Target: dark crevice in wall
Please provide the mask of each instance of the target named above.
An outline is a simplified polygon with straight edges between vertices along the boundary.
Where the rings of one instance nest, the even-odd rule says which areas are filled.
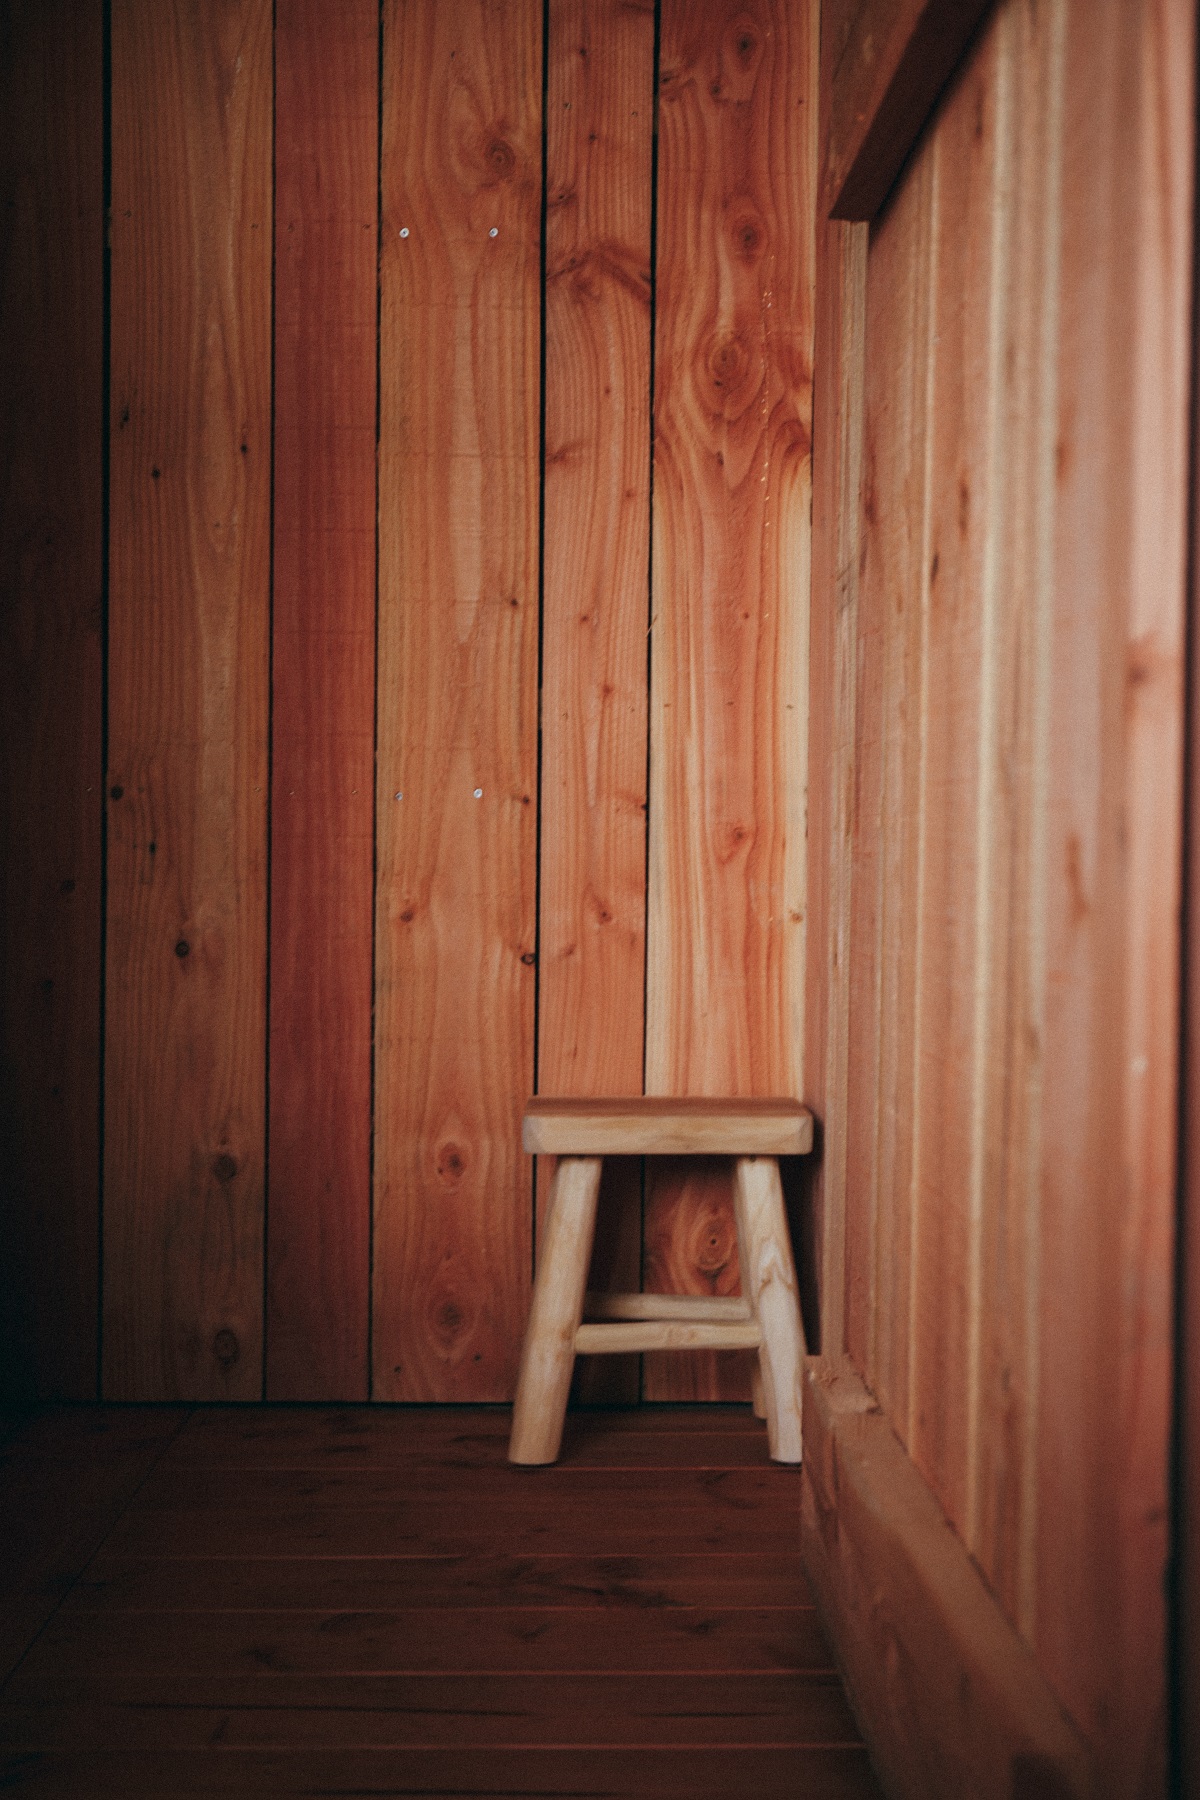
[[[375,396],[374,613],[373,662],[373,755],[371,926],[371,987],[369,1076],[368,1229],[366,1398],[373,1399],[373,1368],[375,1223],[377,947],[378,880],[379,710],[379,525],[380,503],[379,462],[381,415],[381,354],[383,210],[383,132],[385,31],[384,0],[380,0],[377,47],[377,126]]]
[[[539,1092],[539,1049],[541,993],[541,909],[543,830],[543,705],[545,566],[546,419],[547,311],[546,302],[548,195],[548,110],[550,43],[550,2],[544,0],[541,105],[541,190],[539,264],[539,434],[537,597],[538,614],[536,783],[537,803],[535,865],[533,1093]],[[532,1158],[530,1269],[536,1271],[538,1159]]]
[[[277,10],[272,6],[271,164],[272,174],[270,309],[269,487],[268,596],[268,667],[265,904],[266,911],[265,964],[263,1172],[261,1383],[262,1400],[267,1401],[268,1340],[270,1328],[269,1286],[270,1126],[271,1090],[270,1086],[272,933],[271,929],[273,828],[275,587],[275,453],[276,415],[275,328],[276,306],[276,246],[275,213],[276,178]]]
[[[107,824],[109,729],[109,626],[110,464],[109,419],[111,399],[111,243],[110,218],[112,199],[112,31],[111,0],[103,0],[102,19],[102,312],[100,452],[101,492],[100,604],[101,618],[101,745],[99,779],[100,858],[98,1042],[99,1046],[98,1103],[96,1366],[96,1399],[103,1400],[104,1300],[104,1224],[107,887],[108,883]]]

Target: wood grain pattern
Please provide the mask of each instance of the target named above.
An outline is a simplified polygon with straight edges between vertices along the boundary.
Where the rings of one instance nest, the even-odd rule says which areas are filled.
[[[527,1151],[574,1155],[642,1154],[647,1155],[691,1154],[764,1156],[805,1155],[812,1147],[812,1115],[800,1102],[786,1099],[670,1098],[650,1096],[588,1100],[541,1097],[528,1101],[523,1113],[522,1138]]]
[[[853,866],[845,1245],[848,1342],[862,1373],[1087,1746],[1097,1795],[1158,1791],[1165,1782],[1162,1683],[1175,1073],[1182,621],[1194,22],[1187,9],[1008,2],[991,17],[909,158],[903,181],[871,226],[862,366],[868,428],[861,489],[838,503],[858,514],[861,547],[853,789],[861,848]],[[824,504],[817,567],[835,565],[845,528]],[[820,730],[836,741],[842,697]]]
[[[543,1092],[600,1095],[640,1092],[643,1074],[646,877],[647,653],[650,445],[650,230],[654,109],[654,6],[555,0],[548,12],[546,158],[545,392],[540,955],[538,1079]],[[634,1161],[605,1167],[592,1284],[636,1289],[640,1281],[642,1170]],[[620,1364],[578,1364],[574,1391],[585,1401],[637,1400],[641,1368],[632,1358]],[[551,1167],[538,1166],[539,1215],[549,1188]]]
[[[1200,560],[1193,555],[1188,600],[1187,718],[1184,833],[1183,1060],[1179,1231],[1181,1360],[1178,1372],[1180,1425],[1179,1476],[1173,1521],[1178,1558],[1178,1781],[1183,1792],[1200,1785],[1200,1543],[1181,1524],[1200,1515]],[[1192,319],[1192,443],[1200,427],[1200,313]],[[1193,543],[1200,510],[1200,459],[1193,457],[1191,475],[1191,530]]]
[[[550,9],[546,182],[547,186],[542,855],[539,1080],[544,1094],[611,1095],[638,1093],[642,1086],[649,520],[650,231],[654,56],[654,8],[555,0]]]
[[[167,1420],[160,1411],[134,1417],[58,1412],[26,1433],[5,1496],[30,1495],[48,1470],[54,1517],[85,1513],[132,1456],[163,1452],[137,1503],[121,1493],[123,1554],[110,1539],[28,1649],[0,1707],[0,1771],[17,1792],[102,1791],[115,1765],[123,1792],[231,1789],[372,1786],[494,1792],[732,1793],[753,1777],[757,1792],[877,1796],[801,1567],[795,1532],[797,1478],[782,1469],[739,1467],[744,1445],[765,1435],[744,1408],[577,1414],[570,1423],[584,1465],[529,1474],[505,1464],[506,1408],[203,1408]],[[419,1511],[437,1509],[471,1534],[465,1555],[395,1554],[377,1510],[398,1497]],[[663,1546],[611,1557],[572,1547],[598,1521],[670,1518],[679,1500],[685,1518]],[[194,1499],[222,1534],[180,1556],[160,1557],[162,1522]],[[611,1459],[615,1434],[656,1454],[663,1467],[639,1475]],[[328,1552],[350,1529],[358,1544],[347,1557]],[[267,1555],[246,1556],[267,1525],[272,1533]],[[532,1548],[513,1554],[513,1517]]]
[[[799,1093],[803,1044],[805,706],[810,476],[816,43],[816,9],[713,4],[698,8],[667,0],[661,22],[652,624],[651,783],[646,1084],[648,1093]],[[677,1264],[696,1203],[666,1178],[648,1201],[647,1285],[653,1287],[650,1244],[679,1208]],[[646,1365],[646,1393],[667,1397],[672,1377]]]
[[[384,18],[380,388],[378,871],[376,957],[376,1095],[373,1392],[383,1399],[509,1399],[512,1391],[529,1290],[532,1228],[531,1171],[519,1148],[519,1110],[532,1087],[535,936],[539,386],[539,241],[541,184],[541,6],[468,0],[449,5],[388,5]]]
[[[378,10],[364,0],[332,10],[312,0],[281,0],[275,26],[275,258],[274,575],[272,684],[270,1066],[266,1394],[274,1400],[358,1399],[367,1396],[371,1111],[375,560],[376,218],[378,183]]]
[[[270,455],[271,135],[271,8],[261,0],[224,0],[219,6],[117,0],[112,13],[113,125],[108,904],[106,1057],[104,1390],[106,1395],[252,1397],[261,1393]]]
[[[1019,1523],[1027,1481],[1031,1348],[1025,1223],[1037,1128],[1033,1061],[1042,983],[1029,922],[1038,915],[1037,772],[1044,764],[1040,487],[1047,472],[1044,346],[1051,307],[1039,278],[1048,226],[1014,184],[1022,174],[1031,196],[1053,166],[1042,43],[1029,15],[1014,7],[984,37],[872,234],[867,294],[866,411],[861,580],[847,1180],[848,1346],[955,1524],[1017,1617]],[[1018,104],[1026,108],[1024,167],[1016,166]],[[1039,219],[1018,242],[1013,219]]]
[[[807,1566],[824,1614],[833,1622],[836,1647],[868,1724],[872,1755],[890,1794],[901,1800],[954,1800],[966,1790],[991,1800],[1042,1790],[1079,1800],[1096,1792],[1088,1749],[1050,1689],[1028,1646],[1014,1629],[851,1364],[823,1358],[810,1361],[805,1397],[806,1438],[801,1530]]]
[[[1187,382],[1194,173],[1194,9],[1178,2],[1150,11],[1127,0],[1096,18],[1080,3],[1065,8],[1060,321],[1057,346],[1056,529],[1053,542],[1047,867],[1042,1197],[1038,1234],[1043,1375],[1038,1394],[1037,1647],[1054,1684],[1097,1747],[1107,1793],[1151,1790],[1165,1781],[1163,1628],[1174,1191],[1184,553],[1187,530]],[[1097,1545],[1111,1561],[1102,1584],[1095,1579]]]
[[[734,1737],[750,1747],[777,1744],[853,1747],[858,1737],[841,1685],[833,1674],[722,1670],[718,1673],[499,1673],[329,1676],[261,1672],[187,1677],[187,1701],[180,1703],[178,1678],[141,1673],[105,1682],[103,1700],[0,1703],[0,1735],[15,1749],[83,1747],[98,1753],[117,1740],[145,1750],[184,1749],[201,1754],[217,1735],[228,1749],[322,1747],[331,1743],[401,1752],[416,1748],[496,1750],[502,1746],[564,1744],[583,1722],[593,1737],[623,1736],[629,1744],[681,1754]]]
[[[101,732],[103,167],[101,8],[84,0],[55,0],[51,5],[13,3],[0,8],[0,230],[0,403],[6,423],[0,459],[0,757],[6,771],[0,801],[0,1210],[6,1222],[0,1286],[0,1392],[6,1400],[95,1395],[98,1280]]]

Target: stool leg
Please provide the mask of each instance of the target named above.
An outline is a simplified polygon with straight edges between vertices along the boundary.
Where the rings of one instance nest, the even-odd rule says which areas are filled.
[[[755,1418],[766,1420],[766,1408],[760,1359],[756,1353],[753,1360],[751,1374],[751,1388],[752,1408]]]
[[[574,1338],[581,1319],[591,1253],[602,1164],[601,1158],[561,1157],[554,1178],[518,1378],[508,1459],[517,1464],[552,1464],[559,1452],[575,1354]]]
[[[743,1293],[759,1323],[762,1339],[759,1355],[771,1458],[788,1464],[801,1462],[801,1418],[804,1341],[799,1311],[797,1282],[777,1161],[774,1157],[738,1158],[735,1171],[734,1200]]]

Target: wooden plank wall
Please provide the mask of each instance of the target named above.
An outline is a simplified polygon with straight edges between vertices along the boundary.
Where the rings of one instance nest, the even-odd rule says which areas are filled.
[[[0,1204],[6,1242],[0,1261],[0,1393],[89,1397],[96,1392],[100,1031],[102,694],[103,218],[102,20],[92,0],[17,1],[0,7],[0,405],[6,422],[0,454],[0,757],[6,776],[0,787]]]
[[[544,1093],[621,1096],[642,1091],[644,1067],[651,335],[655,21],[653,6],[615,8],[558,0],[550,9],[546,109],[545,413],[540,962],[538,1083]],[[590,1286],[635,1291],[641,1283],[643,1170],[637,1158],[606,1163]],[[594,1358],[577,1365],[577,1390],[586,1399],[636,1400],[640,1390],[639,1358]],[[539,1214],[543,1214],[552,1169],[538,1169]]]
[[[663,0],[658,177],[646,1090],[656,1094],[800,1094],[803,1041],[807,605],[810,502],[812,284],[817,17],[785,4],[703,9]],[[738,1291],[736,1243],[720,1165],[693,1176],[669,1164],[655,1170],[647,1203],[647,1288],[715,1293]],[[711,1354],[647,1360],[647,1392],[654,1397],[745,1397],[748,1363]]]
[[[388,5],[384,17],[380,384],[380,547],[374,1393],[392,1399],[502,1400],[512,1391],[530,1281],[530,1176],[519,1146],[520,1106],[532,1085],[536,932],[539,268],[542,24],[540,4],[466,0],[454,5]]]
[[[372,935],[374,882],[375,492],[379,9],[369,0],[329,8],[318,0],[277,0],[275,18],[275,179],[273,684],[271,818],[269,1201],[266,1396],[367,1398],[370,1212]]]
[[[822,799],[823,907],[848,921],[848,992],[824,958],[821,1059],[828,1119],[845,1107],[840,1167],[824,1169],[829,1271],[839,1270],[842,1344],[1098,1762],[1097,1794],[1160,1791],[1174,1194],[1183,615],[1186,536],[1193,36],[1191,8],[1006,1],[993,11],[871,226],[828,227],[842,255],[829,292],[840,356],[857,364],[861,394],[840,425],[862,436],[818,473],[816,641],[831,672],[813,736],[824,747],[852,742],[852,762]],[[838,859],[841,823],[850,829],[849,909]],[[836,1054],[837,1007],[845,1006],[845,1063]]]
[[[329,8],[303,0],[113,0],[109,44],[99,3],[4,10],[12,104],[37,108],[67,33],[62,96],[3,165],[23,208],[6,244],[4,307],[29,355],[11,410],[32,417],[51,394],[53,426],[10,452],[3,518],[13,764],[53,746],[4,816],[30,856],[6,892],[5,1066],[20,1152],[5,1168],[29,1231],[16,1282],[30,1297],[19,1331],[45,1390],[133,1398],[501,1400],[511,1393],[548,1179],[519,1150],[520,1106],[529,1092],[801,1093],[807,604],[817,5],[422,0]],[[738,1281],[725,1167],[654,1171],[643,1227],[643,1169],[613,1166],[593,1280],[725,1292]],[[644,1380],[655,1399],[745,1393],[747,1369],[665,1358]],[[638,1399],[643,1374],[633,1360],[582,1371],[584,1397]],[[98,227],[111,162],[108,345]],[[60,558],[41,564],[28,548],[51,515]],[[16,1053],[37,1026],[41,1061],[24,1073]]]
[[[107,953],[105,1058],[103,1392],[110,1399],[257,1398],[262,1385],[271,452],[271,8],[268,0],[117,2],[112,9],[112,133],[109,560]]]

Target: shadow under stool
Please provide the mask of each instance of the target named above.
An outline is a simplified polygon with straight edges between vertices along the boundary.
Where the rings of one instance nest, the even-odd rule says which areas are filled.
[[[813,1117],[801,1103],[789,1099],[537,1098],[526,1104],[522,1142],[527,1153],[558,1156],[518,1378],[508,1459],[519,1464],[550,1464],[558,1457],[575,1355],[670,1350],[757,1349],[756,1411],[766,1418],[770,1456],[781,1463],[801,1461],[801,1392],[804,1346],[796,1277],[777,1158],[812,1150]],[[724,1155],[735,1159],[733,1192],[742,1288],[741,1297],[639,1294],[592,1295],[585,1292],[605,1155]]]

